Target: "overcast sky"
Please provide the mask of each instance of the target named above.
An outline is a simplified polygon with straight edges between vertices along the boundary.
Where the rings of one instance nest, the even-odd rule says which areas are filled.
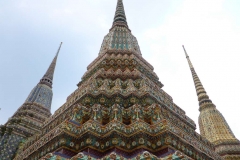
[[[240,119],[240,55],[240,9],[240,0],[124,0],[125,11],[130,29],[137,38],[144,58],[153,65],[160,80],[164,85],[163,89],[171,96],[176,104],[186,111],[186,114],[194,120],[198,127],[198,102],[190,70],[181,45],[184,44],[196,71],[211,99],[225,118],[238,139],[240,139],[240,131],[239,127]],[[94,60],[98,55],[103,38],[111,28],[117,0],[19,0],[1,0],[0,5],[0,89],[0,124],[4,124],[23,103],[32,89],[39,81],[44,74],[53,58],[61,41],[64,42],[58,60],[54,76],[52,113],[66,101],[67,96],[73,92],[85,71],[88,64]]]

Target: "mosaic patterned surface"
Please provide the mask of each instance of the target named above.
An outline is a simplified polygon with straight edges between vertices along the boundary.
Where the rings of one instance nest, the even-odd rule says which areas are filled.
[[[32,91],[26,101],[26,102],[31,103],[37,103],[41,105],[46,107],[47,109],[51,110],[51,105],[53,93],[52,94],[52,89],[49,87],[43,84],[38,84]]]

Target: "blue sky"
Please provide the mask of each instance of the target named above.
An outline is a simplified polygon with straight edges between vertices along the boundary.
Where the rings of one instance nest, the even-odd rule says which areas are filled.
[[[199,113],[197,97],[189,68],[182,49],[180,45],[184,44],[195,68],[208,94],[219,110],[224,116],[238,139],[240,139],[239,117],[240,109],[240,56],[240,17],[240,1],[236,0],[153,0],[124,0],[125,10],[129,26],[133,33],[137,38],[144,58],[154,66],[156,72],[164,86],[164,90],[173,97],[175,103],[185,110],[187,115],[197,123]],[[111,26],[116,6],[116,0],[39,0],[9,0],[0,2],[0,74],[0,124],[4,124],[7,120],[24,102],[31,90],[39,81],[44,74],[54,56],[61,41],[63,45],[58,60],[54,77],[52,113],[65,102],[67,97],[77,88],[77,84],[86,70],[87,65],[97,57],[103,38],[108,32]]]

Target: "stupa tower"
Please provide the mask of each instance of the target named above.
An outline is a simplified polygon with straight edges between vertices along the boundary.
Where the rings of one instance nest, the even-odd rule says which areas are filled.
[[[56,55],[55,56],[47,71],[43,77],[37,85],[33,89],[21,107],[18,108],[18,109],[11,118],[9,118],[5,125],[0,126],[0,160],[10,160],[14,157],[19,146],[20,145],[30,137],[37,133],[41,132],[41,127],[43,123],[47,118],[51,116],[51,105],[53,93],[52,92],[52,85],[53,77],[57,59],[62,43],[61,43]]]
[[[218,111],[216,107],[210,99],[199,78],[196,72],[184,47],[183,45],[183,48],[190,68],[195,86],[196,92],[198,97],[199,105],[199,109],[200,113],[199,118],[199,123],[200,131],[201,135],[208,139],[211,143],[213,143],[216,148],[216,152],[221,155],[224,159],[228,160],[232,159],[235,160],[239,160],[240,158],[240,144],[239,140],[235,137],[228,124],[222,114]]]
[[[42,132],[34,136],[26,142],[19,150],[15,160],[39,160],[37,159],[50,160],[60,159],[63,160],[81,160],[86,159],[90,160],[103,159],[125,160],[129,159],[140,160],[180,159],[215,160],[221,160],[221,157],[215,153],[213,145],[206,139],[195,132],[196,126],[194,122],[187,116],[183,110],[174,103],[172,98],[162,89],[163,85],[155,73],[153,68],[142,56],[137,40],[131,32],[127,23],[126,17],[122,0],[118,0],[113,23],[109,33],[104,37],[98,57],[87,67],[87,70],[78,84],[78,88],[69,96],[64,104],[48,119],[44,123],[42,127]]]

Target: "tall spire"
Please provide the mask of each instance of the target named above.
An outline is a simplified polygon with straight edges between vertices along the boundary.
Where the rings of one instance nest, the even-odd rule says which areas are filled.
[[[51,105],[53,93],[52,92],[52,84],[54,72],[58,56],[59,53],[62,45],[62,41],[53,60],[50,65],[48,69],[38,84],[38,85],[35,86],[29,95],[25,102],[28,103],[37,103],[41,105],[50,110],[51,109]]]
[[[184,47],[183,45],[183,47],[184,51],[191,71],[197,94],[200,108],[199,109],[200,113],[199,118],[199,123],[200,131],[201,135],[208,139],[211,142],[215,145],[216,151],[218,154],[224,157],[229,157],[240,156],[240,144],[239,140],[236,139],[227,122],[223,116],[217,109],[216,107],[209,98],[198,76],[195,71],[193,66],[187,53]]]
[[[128,28],[128,26],[125,13],[124,8],[123,2],[122,0],[118,0],[115,14],[113,24],[112,28],[113,27],[117,25],[122,26],[124,26]]]
[[[205,102],[211,102],[211,100],[210,100],[208,95],[207,94],[207,93],[204,88],[198,76],[195,71],[193,66],[188,55],[184,46],[182,46],[184,50],[189,66],[192,74],[195,86],[196,91],[197,93],[199,104],[200,105]]]
[[[52,84],[54,72],[56,64],[56,63],[58,56],[59,53],[62,45],[62,42],[61,42],[57,52],[54,58],[47,71],[43,77],[40,81],[39,83],[42,84],[44,84],[52,88]]]

